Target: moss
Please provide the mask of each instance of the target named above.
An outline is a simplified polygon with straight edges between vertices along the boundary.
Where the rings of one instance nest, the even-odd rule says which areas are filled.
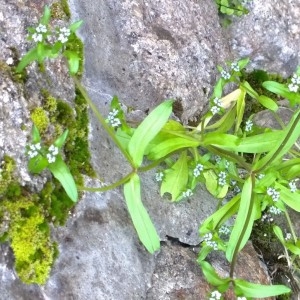
[[[15,169],[15,163],[13,159],[8,156],[5,155],[1,163],[0,182],[0,198],[5,195],[8,189],[11,191],[15,185],[15,183],[13,177],[13,172]]]
[[[45,132],[49,125],[49,118],[47,112],[41,107],[36,107],[31,113],[31,118],[33,122],[39,130],[41,134],[42,133]]]
[[[80,79],[83,73],[84,49],[84,45],[80,38],[78,38],[76,34],[71,34],[68,42],[66,45],[66,50],[72,51],[76,53],[78,55],[79,59],[79,67],[78,71],[76,75],[76,77],[77,75]]]
[[[70,10],[69,8],[68,1],[66,0],[63,0],[55,2],[51,5],[51,17],[55,19],[61,19],[59,20],[65,19],[69,20],[71,16]]]

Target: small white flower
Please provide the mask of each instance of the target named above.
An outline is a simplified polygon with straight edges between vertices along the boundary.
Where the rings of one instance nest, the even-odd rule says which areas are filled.
[[[233,190],[236,194],[240,193],[241,191],[241,189],[237,186],[235,186]]]
[[[237,72],[241,70],[240,69],[238,63],[234,62],[232,63],[231,64],[231,69]]]
[[[34,145],[36,150],[41,150],[41,145],[42,144],[38,143]]]
[[[155,174],[155,178],[157,182],[163,181],[162,180],[164,176],[163,172],[158,172]]]
[[[280,192],[276,191],[274,188],[269,187],[268,189],[267,187],[267,194],[272,198],[274,202],[277,202],[279,200],[280,196]]]
[[[212,297],[209,299],[216,300],[220,300],[222,296],[222,294],[217,290],[216,290],[212,292],[210,297]]]
[[[193,193],[191,189],[187,189],[186,191],[182,193],[182,196],[186,198],[187,197],[189,197],[193,195]]]
[[[36,27],[36,32],[41,33],[46,33],[47,31],[47,27],[45,26],[46,25],[40,24]]]
[[[215,157],[214,157],[217,164],[218,162],[218,165],[221,161],[222,160],[220,156],[219,155],[215,155]]]
[[[38,153],[39,152],[30,150],[28,151],[28,155],[31,159],[32,158],[38,155]]]
[[[56,156],[58,153],[58,147],[57,147],[53,145],[51,145],[48,150],[53,156]]]
[[[194,170],[193,171],[193,175],[196,177],[198,177],[201,173],[203,171],[204,167],[202,164],[197,164]]]
[[[299,85],[300,83],[300,78],[297,74],[293,74],[292,79],[291,77],[291,82],[296,85]]]
[[[231,231],[230,230],[227,226],[223,225],[222,225],[219,230],[219,234],[229,235]]]
[[[224,70],[222,70],[221,73],[221,77],[226,80],[229,80],[231,76],[230,73]]]
[[[260,180],[265,177],[265,174],[259,174],[258,177],[259,181]]]
[[[121,123],[119,119],[117,118],[116,118],[112,120],[111,119],[110,123],[112,127],[117,127],[121,125]]]
[[[65,27],[61,28],[60,27],[57,40],[61,42],[61,43],[65,43],[67,42],[70,35],[71,34],[70,29],[69,29]]]
[[[228,169],[230,165],[230,162],[226,160],[225,161],[225,168]]]
[[[291,233],[286,233],[285,241],[286,240],[287,241],[291,239],[292,237]]]
[[[252,130],[253,124],[252,120],[247,120],[246,122],[245,131],[248,132]]]
[[[10,57],[6,60],[6,64],[9,65],[13,65],[14,61],[12,57]]]
[[[214,249],[214,250],[218,250],[218,246],[216,242],[214,241],[207,241],[206,244],[207,245]]]
[[[299,88],[299,86],[292,83],[291,82],[288,86],[289,90],[292,92],[297,92]]]
[[[218,174],[219,179],[218,177],[218,182],[220,186],[222,186],[226,185],[226,179],[227,175],[226,172],[222,171]]]
[[[54,163],[56,159],[56,157],[51,155],[50,153],[46,153],[48,154],[46,156],[49,163]]]
[[[213,236],[212,233],[206,233],[203,237],[204,241],[206,241],[206,242],[211,240]]]
[[[291,180],[293,181],[289,182],[290,191],[293,193],[297,191],[296,181],[295,180]]]
[[[216,106],[222,107],[222,103],[220,99],[217,97],[216,98],[215,97],[213,101]]]
[[[214,115],[220,112],[220,107],[218,106],[212,106],[210,110],[211,110],[212,114]]]
[[[41,34],[35,33],[32,35],[32,39],[36,42],[42,42],[43,38],[43,35]]]
[[[269,208],[269,212],[275,215],[277,215],[281,214],[281,210],[274,206],[272,206]]]

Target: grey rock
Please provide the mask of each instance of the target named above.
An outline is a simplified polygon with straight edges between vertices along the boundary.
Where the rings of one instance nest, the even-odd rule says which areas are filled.
[[[234,22],[228,27],[228,37],[234,57],[250,57],[251,61],[251,68],[264,70],[280,74],[283,76],[290,76],[296,69],[300,62],[300,28],[300,9],[298,0],[281,1],[277,0],[257,0],[250,1],[249,14],[239,18],[235,18]]]
[[[86,53],[86,68],[85,81],[93,99],[99,106],[104,105],[110,100],[110,95],[116,94],[128,106],[138,109],[148,110],[167,98],[173,98],[181,101],[183,108],[182,120],[186,121],[196,116],[206,107],[212,86],[216,80],[216,66],[226,61],[230,56],[218,19],[216,8],[213,1],[207,1],[204,6],[196,1],[160,1],[156,0],[120,1],[111,0],[102,2],[88,1],[77,2],[70,1],[74,14],[74,18],[85,20],[81,35],[84,41]]]

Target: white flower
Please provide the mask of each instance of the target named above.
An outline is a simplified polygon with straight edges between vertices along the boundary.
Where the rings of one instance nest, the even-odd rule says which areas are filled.
[[[117,127],[121,125],[120,119],[115,117],[117,116],[115,115],[117,115],[119,111],[117,109],[113,109],[113,111],[111,111],[108,115],[107,119],[111,125],[113,127]]]
[[[270,213],[277,215],[281,214],[281,210],[274,206],[271,206],[269,210]]]
[[[292,79],[291,77],[291,82],[294,84],[299,85],[300,83],[300,78],[297,74],[293,74]]]
[[[212,299],[213,300],[220,300],[222,295],[218,290],[216,290],[212,292],[210,298],[211,296],[210,300]]]
[[[277,191],[273,188],[269,187],[268,189],[267,187],[267,194],[272,197],[273,201],[276,202],[279,200],[280,196],[280,192]]]
[[[222,70],[221,73],[221,77],[226,80],[229,80],[231,76],[230,73],[224,70]]]
[[[212,233],[206,233],[203,237],[204,241],[206,241],[206,242],[211,240],[213,236]]]
[[[265,177],[265,174],[259,174],[258,177],[259,181],[260,180]]]
[[[46,156],[49,163],[54,163],[56,159],[56,157],[51,155],[50,153],[46,153],[48,154]]]
[[[231,231],[230,230],[226,225],[222,225],[219,230],[219,234],[229,235]]]
[[[61,42],[61,43],[65,43],[67,42],[70,35],[71,34],[70,29],[69,29],[65,27],[61,28],[60,27],[57,40]]]
[[[193,175],[196,177],[198,177],[201,173],[203,171],[204,167],[202,164],[197,164],[194,170],[193,171]]]
[[[237,72],[241,70],[240,69],[238,63],[234,62],[232,63],[231,64],[231,69]]]
[[[28,153],[27,153],[30,158],[32,158],[38,155],[38,152],[36,151],[29,150]]]
[[[6,60],[6,64],[9,65],[13,65],[14,61],[12,57],[10,57]]]
[[[206,244],[207,245],[214,249],[214,250],[218,250],[218,246],[216,242],[214,241],[207,241]]]
[[[191,189],[187,189],[186,191],[182,193],[182,196],[185,197],[189,197],[193,195],[193,193]]]
[[[220,112],[220,107],[216,106],[212,106],[211,109],[212,114],[214,115]]]
[[[36,150],[41,150],[41,144],[39,143],[37,143],[34,145]]]
[[[53,156],[56,156],[58,153],[58,147],[57,147],[53,145],[51,145],[48,150]]]
[[[214,157],[217,164],[218,162],[218,165],[221,161],[222,160],[220,156],[219,155],[215,155],[215,157]]]
[[[213,101],[215,105],[216,103],[217,106],[222,107],[222,103],[220,99],[217,97],[216,98],[215,97]]]
[[[158,172],[155,174],[155,178],[157,182],[163,181],[162,180],[164,175],[163,172]]]
[[[35,33],[32,35],[32,39],[36,42],[42,42],[43,38],[43,35],[41,34]]]
[[[41,24],[39,24],[36,28],[36,32],[39,33],[46,33],[47,31],[47,27],[45,25]]]
[[[292,237],[291,233],[286,233],[285,241],[286,239],[286,241],[291,239]]]
[[[291,180],[293,181],[289,182],[290,191],[293,193],[297,191],[296,180]]]
[[[247,120],[246,122],[245,131],[248,132],[252,130],[253,124],[252,120]]]
[[[222,186],[226,185],[226,179],[227,175],[226,172],[222,171],[218,174],[219,179],[218,177],[218,182],[220,186]]]
[[[299,86],[292,83],[291,82],[288,86],[289,90],[292,92],[297,92],[299,88]]]

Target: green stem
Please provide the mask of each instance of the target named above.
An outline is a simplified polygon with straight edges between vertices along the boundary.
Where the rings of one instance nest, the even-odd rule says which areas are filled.
[[[297,241],[297,237],[295,233],[294,228],[292,224],[291,220],[287,211],[286,209],[285,212],[285,216],[286,218],[291,231],[291,233],[293,237],[295,244]]]
[[[132,167],[134,168],[134,164],[132,159],[128,153],[123,147],[117,138],[113,129],[106,123],[104,118],[98,110],[88,95],[85,89],[79,81],[75,76],[73,76],[73,80],[74,80],[76,86],[81,93],[82,95],[93,111],[97,118],[100,123],[106,131],[110,137],[126,158]]]
[[[81,191],[98,192],[104,192],[115,188],[127,182],[135,173],[134,169],[131,173],[127,174],[127,175],[116,182],[110,185],[102,187],[95,188],[87,187],[78,187],[78,190]]]

